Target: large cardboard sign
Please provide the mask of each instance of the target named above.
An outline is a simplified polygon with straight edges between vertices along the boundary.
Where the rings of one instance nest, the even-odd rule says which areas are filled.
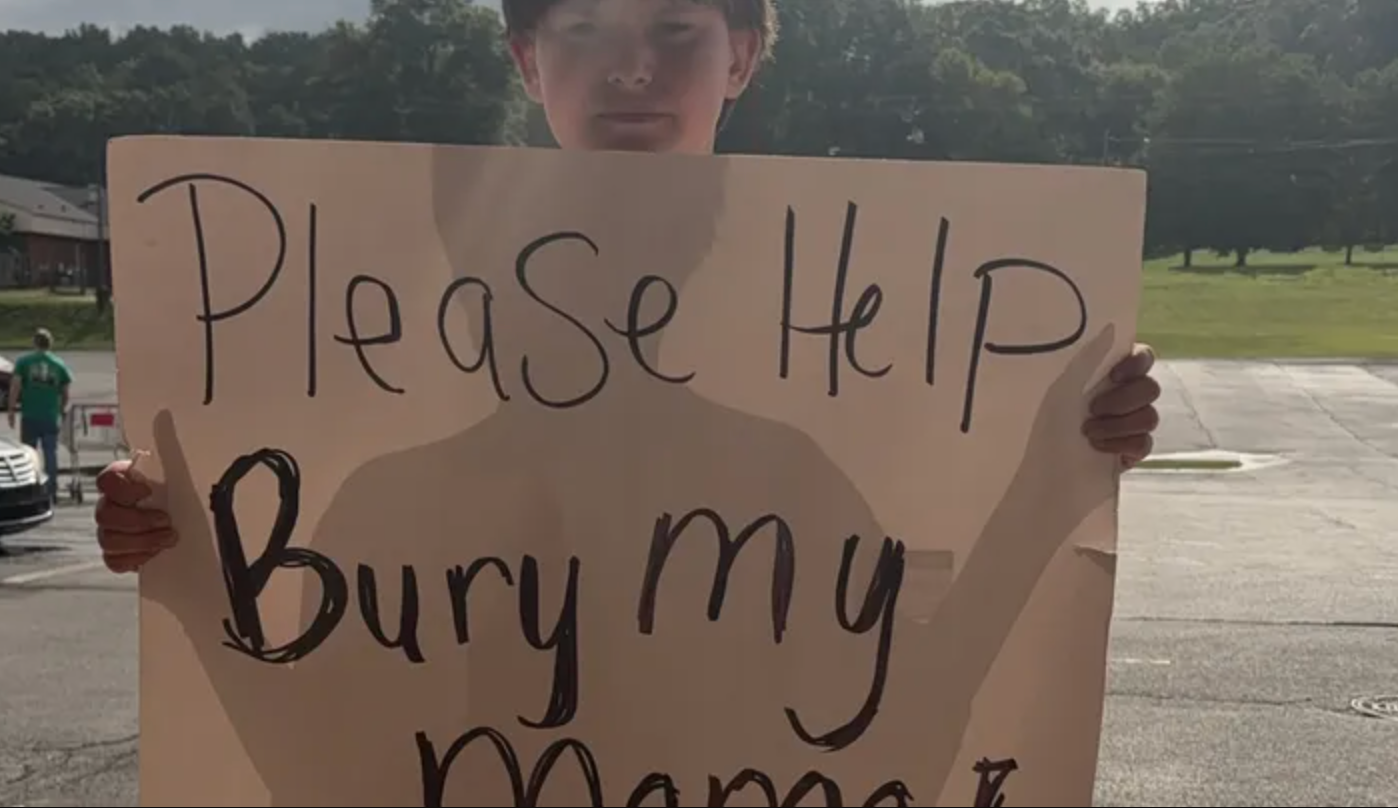
[[[183,541],[142,572],[141,794],[144,805],[1087,805],[1092,799],[1115,563],[1117,468],[1080,435],[1089,397],[1134,338],[1145,192],[1141,173],[1106,169],[731,157],[693,157],[355,143],[153,137],[115,140],[110,155],[120,397],[130,445],[155,453],[140,464],[157,481]]]

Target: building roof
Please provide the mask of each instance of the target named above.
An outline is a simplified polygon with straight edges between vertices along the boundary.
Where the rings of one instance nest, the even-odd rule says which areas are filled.
[[[7,175],[0,175],[0,214],[13,214],[15,218],[14,228],[21,233],[94,241],[99,240],[99,222],[94,205],[87,203],[89,190]]]

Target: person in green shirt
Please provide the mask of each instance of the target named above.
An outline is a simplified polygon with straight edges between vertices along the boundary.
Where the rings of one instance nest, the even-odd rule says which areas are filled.
[[[62,419],[67,410],[72,375],[65,362],[51,352],[53,335],[46,329],[38,329],[34,336],[35,351],[22,356],[16,361],[9,390],[8,419],[10,428],[14,429],[17,409],[20,416],[21,442],[41,451],[47,475],[50,499],[57,497],[57,449]]]

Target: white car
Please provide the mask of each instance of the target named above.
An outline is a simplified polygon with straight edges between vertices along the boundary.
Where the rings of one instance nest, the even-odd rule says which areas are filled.
[[[8,390],[13,378],[14,367],[13,362],[4,356],[0,356],[0,412],[8,411]]]
[[[54,514],[54,504],[47,493],[48,475],[40,453],[10,437],[0,436],[0,535],[27,530],[51,520]]]

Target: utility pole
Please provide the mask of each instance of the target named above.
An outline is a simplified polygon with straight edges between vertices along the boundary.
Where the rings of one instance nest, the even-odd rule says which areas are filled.
[[[98,238],[96,248],[97,259],[96,302],[99,313],[104,313],[110,304],[111,292],[111,280],[109,263],[107,259],[107,196],[105,182],[105,141],[100,151],[99,166],[95,187]]]

